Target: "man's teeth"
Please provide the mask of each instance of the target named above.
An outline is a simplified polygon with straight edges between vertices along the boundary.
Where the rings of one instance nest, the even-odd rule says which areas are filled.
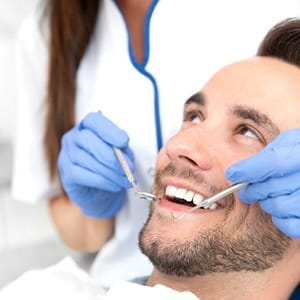
[[[174,186],[168,185],[166,188],[166,196],[170,197],[171,198],[175,198],[182,199],[188,202],[193,202],[194,205],[199,205],[204,199],[205,198],[201,195],[193,192],[189,190],[187,190],[183,188],[178,188]],[[215,202],[208,207],[205,208],[211,209],[215,209],[217,208],[217,204]]]
[[[195,205],[199,205],[203,200],[203,196],[199,194],[195,194],[193,198],[193,202]]]

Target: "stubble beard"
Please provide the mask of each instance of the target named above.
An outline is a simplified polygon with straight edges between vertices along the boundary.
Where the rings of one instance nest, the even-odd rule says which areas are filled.
[[[227,211],[223,222],[205,231],[201,231],[191,240],[187,241],[183,241],[179,238],[175,238],[166,242],[166,236],[155,233],[149,227],[153,210],[151,209],[148,219],[140,233],[139,238],[139,245],[141,250],[150,260],[157,269],[166,274],[187,277],[192,277],[198,275],[205,275],[213,273],[228,272],[239,272],[244,271],[259,272],[271,267],[282,258],[290,243],[290,239],[283,234],[273,225],[269,216],[258,209],[255,218],[247,217],[247,212],[237,220],[231,221],[230,216],[231,207]],[[168,166],[166,169],[156,175],[155,185],[159,185],[160,177],[171,169],[174,171],[174,166]]]

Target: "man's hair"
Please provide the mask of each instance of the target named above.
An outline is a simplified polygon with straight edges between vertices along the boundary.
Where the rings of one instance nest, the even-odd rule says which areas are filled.
[[[289,18],[284,20],[272,27],[263,40],[260,45],[257,52],[257,56],[265,56],[277,58],[294,65],[300,67],[300,19],[296,18]]]

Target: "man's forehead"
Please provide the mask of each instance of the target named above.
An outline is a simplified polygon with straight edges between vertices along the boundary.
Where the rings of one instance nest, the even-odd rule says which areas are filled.
[[[277,123],[281,130],[300,126],[299,112],[300,108],[300,68],[276,59],[264,57],[256,57],[234,63],[223,68],[212,77],[203,88],[201,92],[195,94],[186,101],[186,105],[192,103],[209,107],[213,105],[214,109],[230,110],[234,106],[238,105],[254,107],[263,113],[267,113],[275,123]]]
[[[267,57],[254,57],[233,63],[222,68],[214,74],[204,87],[204,90],[213,83],[219,83],[222,88],[222,81],[226,87],[228,84],[234,93],[238,92],[240,87],[243,87],[243,92],[248,84],[249,90],[255,91],[255,88],[258,88],[262,86],[272,86],[275,90],[283,85],[275,86],[278,82],[291,85],[299,86],[300,74],[300,68],[298,67],[275,58]]]

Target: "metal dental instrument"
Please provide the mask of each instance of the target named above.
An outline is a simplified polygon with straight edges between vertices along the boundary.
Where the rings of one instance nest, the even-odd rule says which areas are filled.
[[[136,183],[133,175],[122,153],[120,149],[116,147],[113,147],[113,149],[127,178],[128,180],[131,184],[133,188],[135,193],[139,198],[144,199],[150,201],[155,200],[156,198],[153,194],[139,191],[139,189]]]
[[[181,220],[186,214],[191,213],[191,212],[200,208],[207,208],[212,204],[218,201],[232,193],[247,185],[248,185],[248,183],[242,182],[243,183],[238,183],[233,185],[226,189],[208,198],[197,205],[183,212],[180,216],[176,218],[174,216],[174,220],[177,221]]]

